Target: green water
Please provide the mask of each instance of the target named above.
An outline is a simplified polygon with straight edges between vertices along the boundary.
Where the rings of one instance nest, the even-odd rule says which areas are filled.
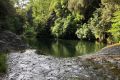
[[[38,50],[37,53],[40,54],[42,53],[46,55],[50,55],[58,57],[72,57],[79,56],[87,54],[91,54],[98,51],[102,48],[105,47],[105,44],[96,42],[88,42],[84,41],[70,40],[61,40],[45,39],[41,39],[37,41],[35,40],[30,40],[28,41],[32,47],[33,48],[37,49]]]

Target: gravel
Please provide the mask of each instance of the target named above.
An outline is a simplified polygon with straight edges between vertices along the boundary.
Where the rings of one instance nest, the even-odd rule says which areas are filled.
[[[118,59],[120,56],[116,56],[114,62],[111,60],[115,57],[112,58],[110,55],[107,59],[106,55],[97,56],[97,55],[90,57],[92,56],[87,57],[83,57],[69,58],[58,58],[50,56],[40,55],[36,54],[36,51],[34,50],[26,50],[25,52],[21,53],[22,52],[17,52],[11,53],[9,54],[8,65],[8,75],[6,79],[7,80],[120,80],[120,73],[116,71],[120,70],[120,60]]]

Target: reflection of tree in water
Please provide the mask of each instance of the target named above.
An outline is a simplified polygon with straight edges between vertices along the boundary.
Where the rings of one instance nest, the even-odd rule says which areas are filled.
[[[73,57],[75,54],[75,45],[73,46],[70,41],[62,40],[57,40],[56,42],[52,43],[51,48],[52,46],[51,51],[51,53],[56,56],[61,57]]]
[[[98,42],[95,42],[95,52],[99,50],[105,46],[106,44]]]
[[[52,44],[54,41],[55,40],[45,39],[39,39],[38,42],[38,48],[42,48],[40,47],[46,48],[50,48]]]
[[[82,41],[78,42],[78,43],[76,47],[76,55],[80,55],[93,53],[99,50],[105,46],[103,43],[94,42],[96,43],[92,42],[87,42]]]
[[[77,46],[76,46],[76,52],[77,54],[76,55],[83,55],[83,54],[87,54],[88,52],[90,47],[92,47],[92,46],[90,46],[91,45],[83,42],[78,42]],[[90,47],[89,47],[90,46]]]
[[[38,50],[45,53],[46,54],[51,54],[51,51],[50,51],[52,43],[54,43],[54,40],[48,39],[39,39],[37,42],[37,50]]]
[[[92,53],[97,51],[103,47],[104,47],[104,44],[99,43],[95,42],[97,43],[87,42],[82,41],[66,40],[62,40],[46,39],[41,39],[37,40],[32,40],[32,43],[31,40],[29,41],[32,45],[31,47],[35,49],[36,49],[38,54],[46,55],[50,55],[58,57],[71,57],[87,54]]]
[[[56,41],[56,43],[53,43],[52,46],[52,51],[55,56],[60,56],[58,57],[63,56],[64,56],[64,57],[69,55],[69,51],[64,45],[63,43],[62,45],[60,41]]]

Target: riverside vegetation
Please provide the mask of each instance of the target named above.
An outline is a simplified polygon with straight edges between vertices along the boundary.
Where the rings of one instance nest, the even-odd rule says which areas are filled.
[[[1,50],[0,57],[0,74],[6,72],[7,65],[6,64],[7,59],[6,55],[8,54],[3,54],[3,47],[5,51],[6,50],[15,49],[16,51],[16,45],[18,50],[21,47],[25,48],[26,47],[21,44],[25,44],[21,41],[20,37],[28,43],[33,44],[30,42],[32,42],[37,39],[39,42],[42,38],[43,40],[46,38],[58,40],[58,39],[73,40],[83,40],[87,41],[91,43],[90,41],[96,41],[111,44],[120,42],[120,0],[0,0],[0,35],[3,35],[2,37],[0,36],[0,52]],[[4,36],[4,32],[7,34],[11,34],[8,36]],[[58,46],[59,46],[58,42],[54,43]],[[16,36],[19,35],[19,37]],[[10,35],[15,35],[13,36]],[[31,41],[29,42],[26,41]]]
[[[1,53],[0,53],[0,72],[6,73],[7,63],[6,65],[7,58],[7,54]]]
[[[96,40],[110,43],[111,42],[119,42],[120,38],[120,29],[119,25],[120,19],[120,1],[118,0],[71,0],[25,0],[20,1],[18,0],[0,0],[0,31],[5,30],[9,30],[19,35],[21,35],[24,37],[50,38],[69,39],[75,39],[92,40]]]

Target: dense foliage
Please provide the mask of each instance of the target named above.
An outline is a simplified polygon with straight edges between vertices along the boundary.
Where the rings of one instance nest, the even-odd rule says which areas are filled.
[[[30,37],[34,36],[41,37],[50,37],[66,39],[79,39],[92,40],[105,41],[103,42],[112,41],[120,41],[120,15],[120,0],[30,0],[29,1],[28,3],[23,3],[27,1],[29,0],[27,0],[22,0],[23,2],[22,2],[19,0],[0,0],[0,30],[10,30],[18,34],[21,34],[25,36],[23,37]],[[16,4],[17,6],[17,7],[15,6]]]
[[[7,26],[10,26],[10,22],[11,22],[10,18],[13,16],[14,10],[12,5],[11,5],[9,0],[0,0],[0,29],[8,29],[9,27]]]
[[[116,11],[114,14],[114,16],[112,20],[113,23],[111,29],[108,31],[111,32],[113,36],[115,41],[120,41],[120,11]]]

